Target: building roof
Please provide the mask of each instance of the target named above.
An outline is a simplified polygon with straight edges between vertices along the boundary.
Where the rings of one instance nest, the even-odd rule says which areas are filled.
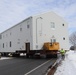
[[[0,34],[2,34],[11,29],[17,26],[23,22],[27,20],[33,16],[31,16],[27,18],[18,23],[6,30],[1,33]]]
[[[6,30],[1,33],[2,34],[7,31],[15,27],[25,21],[29,19],[30,18],[34,17],[35,16],[44,15],[42,14],[50,13],[55,15],[59,17],[64,21],[66,22],[63,18],[54,12],[53,11],[49,12],[51,11],[47,12],[45,12],[43,13],[34,15],[27,18],[16,24],[10,28]]]

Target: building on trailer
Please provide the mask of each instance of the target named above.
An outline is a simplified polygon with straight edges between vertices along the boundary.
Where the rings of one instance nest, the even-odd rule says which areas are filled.
[[[20,53],[24,52],[29,53],[30,50],[31,52],[37,50],[37,51],[42,50],[43,46],[45,42],[49,42],[53,41],[50,39],[55,39],[53,40],[59,42],[60,46],[60,50],[61,48],[68,49],[69,49],[69,45],[68,32],[68,25],[66,21],[61,17],[56,14],[57,13],[51,12],[46,12],[48,13],[43,13],[38,15],[32,16],[26,19],[14,26],[8,29],[0,34],[0,52],[3,53],[16,53],[16,52]]]

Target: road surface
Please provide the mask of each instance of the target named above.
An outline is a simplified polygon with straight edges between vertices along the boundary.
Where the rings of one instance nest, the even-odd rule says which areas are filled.
[[[0,75],[44,75],[44,74],[48,68],[55,60],[56,59],[33,59],[29,58],[31,59],[21,58],[14,58],[12,59],[0,60]]]

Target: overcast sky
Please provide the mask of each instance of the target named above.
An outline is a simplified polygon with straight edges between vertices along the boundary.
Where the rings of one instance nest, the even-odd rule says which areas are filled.
[[[71,33],[75,31],[76,29],[76,0],[0,0],[0,32],[2,32],[7,29],[18,23],[23,20],[32,15],[34,15],[45,12],[49,11],[53,11],[64,18],[68,23],[69,27],[68,30],[69,28],[69,33]]]

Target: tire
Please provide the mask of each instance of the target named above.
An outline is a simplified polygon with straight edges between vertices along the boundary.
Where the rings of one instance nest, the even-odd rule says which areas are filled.
[[[29,58],[29,54],[26,54],[26,58]]]

